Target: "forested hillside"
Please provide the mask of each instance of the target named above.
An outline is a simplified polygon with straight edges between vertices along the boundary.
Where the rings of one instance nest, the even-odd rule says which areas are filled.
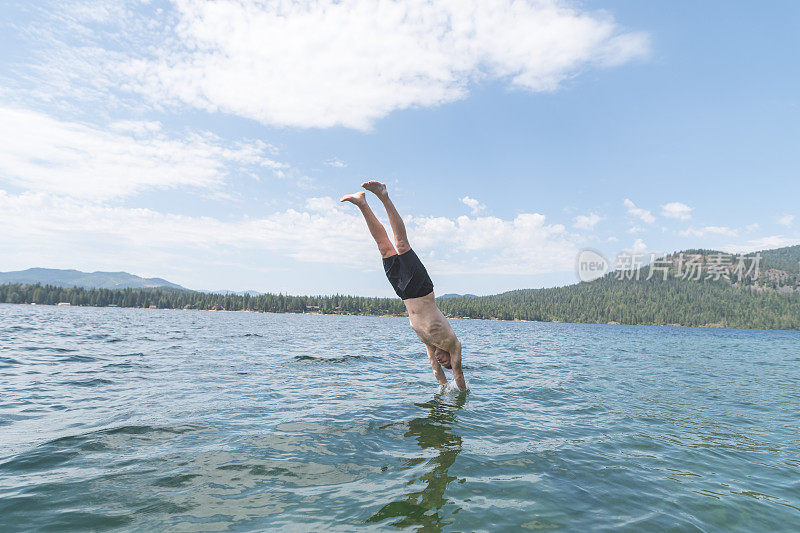
[[[732,255],[713,250],[689,250],[669,255],[641,268],[624,271],[618,270],[596,280],[558,288],[518,290],[496,295],[474,298],[452,298],[440,303],[442,310],[451,316],[573,322],[735,327],[739,328],[800,329],[800,245],[739,256]]]
[[[775,329],[800,329],[800,293],[782,293],[775,291],[758,291],[748,287],[737,287],[723,281],[700,282],[677,279],[626,280],[622,281],[608,276],[591,282],[550,289],[518,290],[496,295],[469,299],[455,298],[440,302],[441,310],[451,316],[569,322],[697,326],[715,325],[722,327]]]

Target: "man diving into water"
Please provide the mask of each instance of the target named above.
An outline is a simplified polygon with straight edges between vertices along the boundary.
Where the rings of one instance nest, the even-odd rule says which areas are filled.
[[[364,188],[373,193],[380,199],[386,210],[395,239],[394,245],[390,240],[385,229],[368,205],[364,191],[344,196],[340,201],[353,203],[361,210],[371,234],[377,244],[382,257],[386,274],[394,290],[403,301],[407,310],[411,326],[425,346],[435,377],[445,387],[448,383],[442,367],[452,369],[454,381],[460,390],[467,390],[462,370],[461,343],[454,333],[448,321],[437,307],[433,291],[433,284],[425,268],[410,246],[403,221],[389,197],[385,184],[375,181],[369,181],[362,184]]]

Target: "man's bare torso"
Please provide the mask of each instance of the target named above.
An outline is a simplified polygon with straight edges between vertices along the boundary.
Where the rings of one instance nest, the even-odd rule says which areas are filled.
[[[407,309],[411,326],[423,343],[448,350],[452,343],[455,335],[448,321],[441,312],[436,304],[434,292],[422,297],[403,300]]]

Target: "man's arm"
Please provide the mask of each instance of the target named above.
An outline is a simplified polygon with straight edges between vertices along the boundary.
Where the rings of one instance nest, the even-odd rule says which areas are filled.
[[[440,385],[446,386],[448,383],[446,376],[441,366],[435,357],[435,352],[436,348],[432,346],[426,344],[426,348],[429,359],[430,360],[434,375]]]
[[[466,391],[467,388],[461,365],[462,360],[461,353],[461,342],[456,338],[451,352],[450,350],[451,358],[451,364],[454,380],[456,384],[461,391]]]

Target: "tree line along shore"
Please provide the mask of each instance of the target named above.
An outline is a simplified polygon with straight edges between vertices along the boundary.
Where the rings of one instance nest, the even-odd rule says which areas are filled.
[[[749,285],[736,285],[724,280],[699,282],[674,278],[660,279],[620,280],[609,275],[593,281],[555,288],[518,290],[490,296],[440,298],[437,303],[445,315],[456,318],[543,321],[548,322],[607,323],[651,325],[707,326],[741,328],[800,330],[800,291],[789,292]],[[224,294],[159,288],[127,289],[93,289],[34,284],[0,284],[0,303],[54,305],[65,303],[76,306],[214,310],[286,313],[306,313],[368,315],[405,315],[403,302],[396,298],[378,298],[341,295],[323,296],[295,296],[280,294]]]

